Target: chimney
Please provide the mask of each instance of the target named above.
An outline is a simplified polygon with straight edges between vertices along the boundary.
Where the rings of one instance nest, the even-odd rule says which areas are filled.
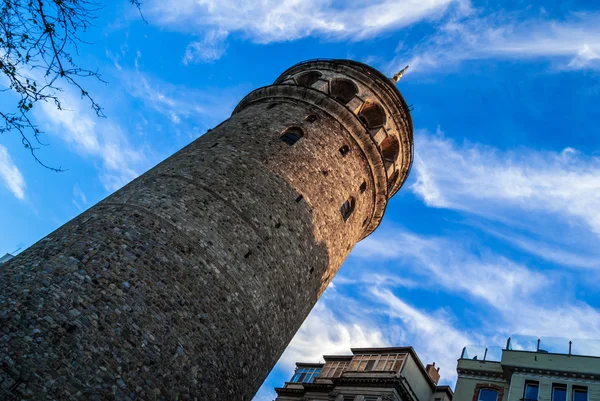
[[[431,363],[433,364],[427,364],[426,369],[427,373],[434,383],[436,385],[438,384],[440,376],[439,371],[439,366],[436,370],[435,362]]]

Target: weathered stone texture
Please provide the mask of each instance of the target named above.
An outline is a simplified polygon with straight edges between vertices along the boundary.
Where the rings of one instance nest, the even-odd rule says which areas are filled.
[[[107,399],[126,400],[143,399],[250,400],[354,245],[378,225],[387,201],[390,171],[401,170],[404,181],[411,162],[406,160],[386,165],[375,139],[350,108],[329,96],[327,77],[355,66],[361,79],[359,95],[373,97],[379,76],[361,75],[362,65],[344,61],[319,62],[325,84],[312,88],[284,84],[258,89],[242,101],[230,119],[28,249],[0,268],[0,395],[6,399]],[[405,127],[395,127],[396,115],[385,129],[387,134],[413,137],[409,120],[399,118]],[[287,127],[299,127],[305,135],[291,146],[279,139]],[[354,197],[356,206],[346,222],[339,211],[349,197]],[[383,103],[387,111],[406,106],[398,93],[390,105]],[[315,67],[310,63],[295,69],[301,71]],[[402,148],[401,158],[412,150]],[[390,194],[402,184],[393,183]]]

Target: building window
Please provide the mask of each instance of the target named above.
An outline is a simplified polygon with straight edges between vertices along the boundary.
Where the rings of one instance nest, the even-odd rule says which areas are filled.
[[[280,138],[281,140],[291,146],[295,144],[299,139],[303,137],[303,133],[301,129],[296,127],[291,127],[284,131],[284,132]]]
[[[383,354],[379,355],[355,355],[351,363],[349,371],[393,371],[397,372],[400,368],[405,357],[405,354]]]
[[[478,399],[476,400],[481,401],[498,401],[498,391],[493,389],[486,388],[482,388],[479,392]]]
[[[588,401],[588,391],[587,387],[573,386],[573,401]]]
[[[566,386],[562,385],[553,385],[552,390],[552,397],[551,401],[567,401],[567,390]]]
[[[347,369],[349,365],[349,361],[336,361],[334,362],[327,362],[323,368],[319,377],[322,378],[334,378],[341,377],[342,373]]]
[[[359,188],[359,190],[361,194],[365,192],[367,188],[367,183],[363,181]]]
[[[346,145],[343,145],[339,150],[340,154],[344,157],[350,152],[350,148]]]
[[[291,382],[298,383],[312,383],[319,374],[321,370],[321,368],[314,367],[312,368],[298,367],[293,377],[292,378]]]
[[[539,383],[537,382],[528,382],[525,385],[523,401],[538,401]]]
[[[309,114],[305,119],[308,123],[314,123],[318,119],[317,115],[313,114]]]
[[[346,200],[340,209],[340,211],[345,222],[350,217],[355,207],[355,201],[353,197],[350,197],[347,201]]]

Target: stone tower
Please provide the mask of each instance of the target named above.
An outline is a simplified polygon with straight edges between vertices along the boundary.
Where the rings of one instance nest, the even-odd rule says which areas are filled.
[[[0,399],[45,399],[250,400],[355,244],[378,227],[389,199],[403,185],[412,162],[412,121],[406,104],[392,81],[368,65],[346,60],[317,60],[301,63],[285,71],[272,85],[255,90],[240,102],[231,117],[194,142],[43,239],[0,268]]]

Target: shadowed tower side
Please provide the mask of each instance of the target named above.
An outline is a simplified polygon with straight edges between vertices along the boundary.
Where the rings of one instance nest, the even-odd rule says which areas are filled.
[[[46,237],[1,267],[0,289],[0,393],[9,399],[125,399],[146,398],[151,399],[250,400],[355,244],[378,227],[388,200],[405,182],[412,160],[412,124],[406,104],[392,81],[368,65],[346,60],[317,60],[298,64],[282,74],[273,85],[255,90],[242,100],[230,118],[174,155]]]

